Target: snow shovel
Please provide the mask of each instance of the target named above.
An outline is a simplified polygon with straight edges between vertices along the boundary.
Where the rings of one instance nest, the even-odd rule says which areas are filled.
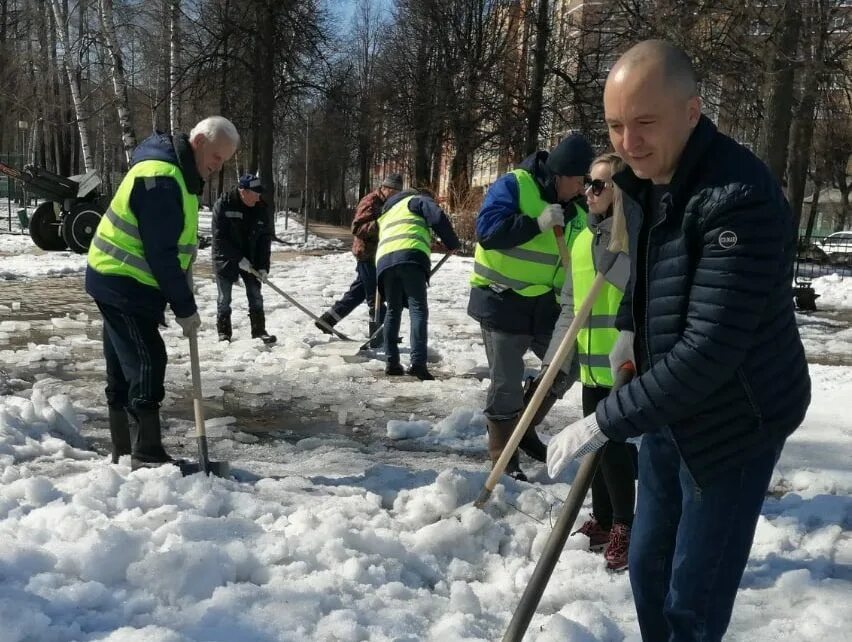
[[[331,333],[343,340],[348,341],[353,341],[355,340],[342,333],[336,330],[322,319],[317,316],[291,296],[279,288],[267,278],[265,280],[257,271],[252,268],[250,272],[262,282],[278,293],[290,303],[310,317]]]
[[[367,350],[375,339],[383,332],[384,323],[381,323],[372,333],[368,340],[359,347],[359,351]],[[433,276],[449,258],[451,254],[447,252],[430,271],[429,276]],[[379,304],[379,296],[377,292],[376,305],[377,311]]]
[[[503,449],[501,456],[494,465],[482,491],[474,503],[477,508],[481,508],[486,504],[513,454],[532,421],[544,398],[549,391],[562,365],[573,352],[578,334],[587,321],[593,306],[605,282],[605,272],[598,272],[587,295],[561,342],[550,364],[545,370],[542,380],[524,411],[508,442]]]
[[[545,545],[544,549],[503,637],[503,642],[521,642],[571,531],[590,487],[606,445],[583,458],[557,521]],[[626,363],[619,372],[613,387],[613,392],[630,381],[636,372],[633,363]]]
[[[381,316],[381,295],[377,286],[375,296],[375,303],[373,313],[373,317],[368,324],[370,340],[368,340],[369,346],[375,348],[379,347],[379,339],[377,330],[382,326],[379,320]],[[374,335],[376,335],[374,340]]]
[[[198,347],[197,334],[193,333],[189,338],[191,371],[193,390],[193,402],[198,450],[198,464],[187,463],[181,465],[181,470],[184,475],[201,472],[206,475],[213,474],[220,477],[228,478],[230,470],[229,462],[214,462],[209,460],[208,447],[202,401],[202,393]]]

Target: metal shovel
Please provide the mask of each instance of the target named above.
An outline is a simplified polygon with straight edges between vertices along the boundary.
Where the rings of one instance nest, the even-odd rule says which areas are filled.
[[[196,472],[202,472],[206,475],[213,474],[217,476],[228,478],[230,471],[230,467],[227,461],[218,462],[210,461],[208,454],[208,446],[202,402],[202,392],[198,349],[197,334],[193,333],[189,338],[191,371],[193,390],[193,401],[197,443],[198,447],[198,463],[183,463],[180,467],[184,475],[192,474]]]

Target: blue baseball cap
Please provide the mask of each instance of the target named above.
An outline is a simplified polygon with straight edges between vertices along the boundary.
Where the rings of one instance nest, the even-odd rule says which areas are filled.
[[[261,195],[264,191],[260,178],[252,174],[247,174],[240,177],[238,185],[240,189],[245,189],[253,191]]]

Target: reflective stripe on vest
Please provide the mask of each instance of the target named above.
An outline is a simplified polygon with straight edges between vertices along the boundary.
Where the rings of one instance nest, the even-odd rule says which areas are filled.
[[[431,229],[423,217],[410,211],[408,207],[409,203],[416,195],[412,195],[402,199],[378,218],[379,232],[379,239],[376,257],[377,262],[384,256],[394,252],[408,250],[416,250],[424,252],[428,258],[431,254]]]
[[[579,332],[577,339],[577,348],[581,382],[588,386],[612,387],[613,381],[609,363],[609,354],[618,336],[614,324],[623,293],[606,281],[592,308],[590,318]],[[576,315],[590,290],[596,275],[594,264],[592,247],[595,240],[593,232],[588,228],[579,234],[572,249],[571,260],[574,311]]]
[[[146,259],[137,219],[130,206],[130,197],[137,179],[143,179],[146,190],[154,189],[158,175],[174,178],[180,189],[184,223],[177,245],[179,264],[184,271],[188,270],[197,252],[198,197],[188,192],[181,171],[176,165],[162,161],[149,160],[138,163],[132,167],[119,186],[107,211],[100,221],[88,253],[88,264],[97,272],[102,274],[131,277],[141,283],[156,288],[160,288]],[[155,226],[156,211],[146,214]]]
[[[524,296],[539,296],[553,290],[557,298],[564,282],[565,273],[560,261],[556,237],[552,230],[538,235],[515,248],[487,250],[477,243],[475,254],[474,270],[469,283],[475,287],[492,287],[496,289],[510,289]],[[530,173],[526,170],[516,169],[511,172],[516,178],[519,190],[519,208],[522,214],[534,219],[538,217],[549,204],[541,198],[538,186]],[[575,203],[576,216],[565,230],[565,245],[570,249],[577,236],[587,225],[585,212]]]

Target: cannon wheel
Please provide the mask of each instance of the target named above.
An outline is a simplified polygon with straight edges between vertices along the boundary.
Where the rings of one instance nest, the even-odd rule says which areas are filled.
[[[73,205],[63,218],[61,223],[62,237],[72,251],[82,254],[88,252],[89,246],[102,216],[102,212],[98,209],[97,205],[91,202],[85,201]]]
[[[52,201],[47,201],[40,204],[36,209],[30,219],[29,226],[29,233],[36,246],[45,251],[61,251],[67,249],[67,244],[60,232],[59,217],[59,204]]]

